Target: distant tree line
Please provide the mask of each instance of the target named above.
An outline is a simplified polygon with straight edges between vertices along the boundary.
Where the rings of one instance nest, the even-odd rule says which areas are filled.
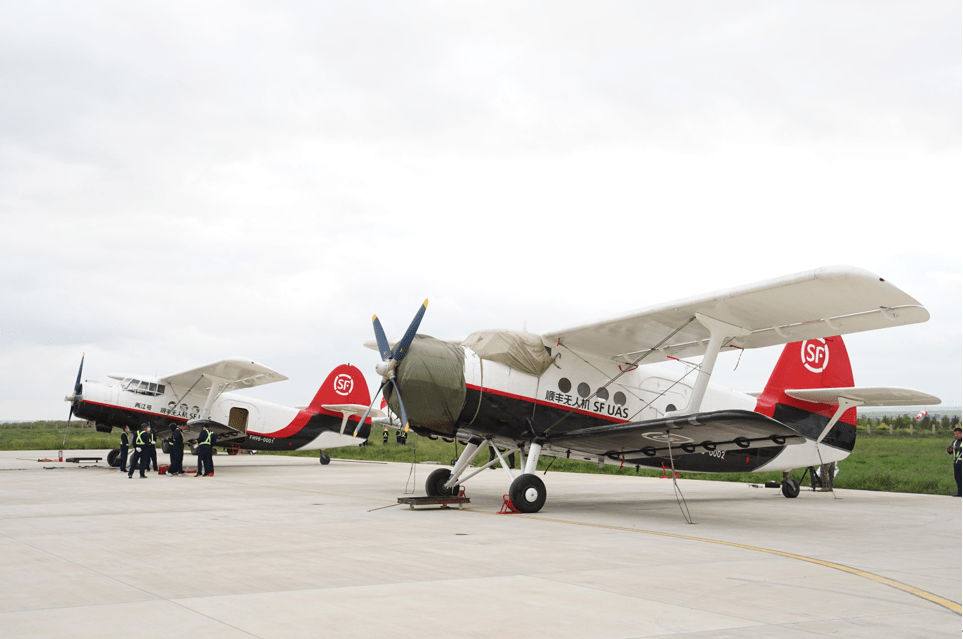
[[[952,416],[935,416],[925,415],[917,420],[915,416],[905,415],[887,415],[858,417],[857,422],[857,428],[871,434],[881,433],[946,434],[951,434],[954,428],[959,427],[960,423],[960,417],[956,415]]]

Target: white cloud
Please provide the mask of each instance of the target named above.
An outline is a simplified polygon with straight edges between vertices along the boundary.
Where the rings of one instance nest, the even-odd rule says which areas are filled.
[[[83,350],[90,378],[121,370],[168,373],[233,354],[245,354],[285,372],[292,380],[257,392],[301,404],[335,363],[350,360],[369,370],[375,355],[361,348],[377,311],[390,335],[402,332],[423,298],[431,299],[424,332],[460,338],[479,327],[506,327],[545,331],[669,300],[827,264],[852,264],[875,270],[920,299],[934,315],[929,324],[848,339],[854,359],[886,350],[900,358],[893,382],[960,399],[960,259],[939,243],[960,210],[960,9],[958,3],[699,3],[667,5],[532,3],[385,3],[352,7],[306,4],[105,4],[14,5],[0,22],[0,78],[9,89],[0,105],[0,419],[58,417]],[[770,354],[745,355],[734,387],[754,388]],[[763,362],[754,379],[747,359]],[[871,374],[895,368],[873,363]]]

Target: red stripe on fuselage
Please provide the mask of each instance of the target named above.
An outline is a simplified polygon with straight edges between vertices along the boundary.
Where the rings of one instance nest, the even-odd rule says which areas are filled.
[[[575,408],[530,397],[517,395],[503,391],[489,388],[484,388],[470,384],[466,384],[466,388],[484,393],[489,393],[508,398],[541,406],[554,408],[576,413],[582,415],[601,419],[618,424],[629,423],[628,420],[624,420],[593,412]]]
[[[104,407],[113,410],[117,410],[160,417],[170,420],[188,422],[187,418],[177,417],[170,415],[141,410],[112,404],[108,404],[86,400],[81,400],[81,407],[85,404]],[[79,415],[79,411],[75,412]]]

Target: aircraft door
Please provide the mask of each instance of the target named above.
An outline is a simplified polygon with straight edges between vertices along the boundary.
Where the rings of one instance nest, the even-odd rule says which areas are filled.
[[[246,434],[249,429],[259,431],[259,412],[255,406],[248,404],[232,403],[228,412],[227,426]]]
[[[659,418],[670,412],[681,410],[687,406],[691,389],[687,386],[662,377],[653,376],[645,379],[641,385],[644,403],[650,406],[639,418],[646,419]]]

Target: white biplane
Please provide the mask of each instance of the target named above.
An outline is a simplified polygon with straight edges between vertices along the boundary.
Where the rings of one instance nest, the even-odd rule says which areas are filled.
[[[321,464],[331,461],[324,449],[359,445],[366,440],[372,418],[384,417],[384,413],[373,411],[363,420],[358,419],[369,406],[370,394],[363,374],[354,366],[340,365],[330,373],[307,408],[294,408],[232,392],[288,379],[284,375],[249,359],[234,357],[176,374],[158,378],[141,375],[109,375],[119,383],[103,383],[93,380],[82,380],[83,357],[73,392],[65,398],[71,405],[70,417],[76,416],[94,424],[98,431],[107,432],[128,426],[135,430],[144,422],[163,438],[172,426],[186,425],[184,441],[193,442],[205,426],[216,435],[218,445],[232,452],[243,450],[318,450]],[[109,465],[117,465],[119,450],[115,448],[108,456]],[[356,432],[363,434],[361,439],[353,436]]]
[[[377,367],[388,404],[405,428],[432,437],[456,438],[467,444],[453,467],[435,470],[426,481],[428,496],[447,496],[490,465],[500,463],[511,478],[509,496],[517,510],[539,512],[546,500],[545,484],[534,472],[541,455],[607,463],[701,472],[789,471],[844,459],[854,449],[857,406],[939,404],[937,397],[907,388],[856,388],[842,335],[927,321],[930,315],[916,300],[875,274],[851,267],[827,267],[665,304],[615,318],[540,335],[508,330],[478,331],[459,343],[416,334],[427,305],[427,300],[398,344],[390,345],[376,315],[373,320],[377,348],[383,360]],[[743,394],[709,383],[717,357],[722,351],[768,347],[786,345],[764,391],[758,395]],[[682,376],[659,361],[700,356],[701,363]],[[479,468],[469,468],[479,446],[493,446],[498,458]],[[525,460],[517,476],[507,468],[502,454],[518,450]],[[796,497],[800,483],[787,477],[781,485],[784,496]]]

